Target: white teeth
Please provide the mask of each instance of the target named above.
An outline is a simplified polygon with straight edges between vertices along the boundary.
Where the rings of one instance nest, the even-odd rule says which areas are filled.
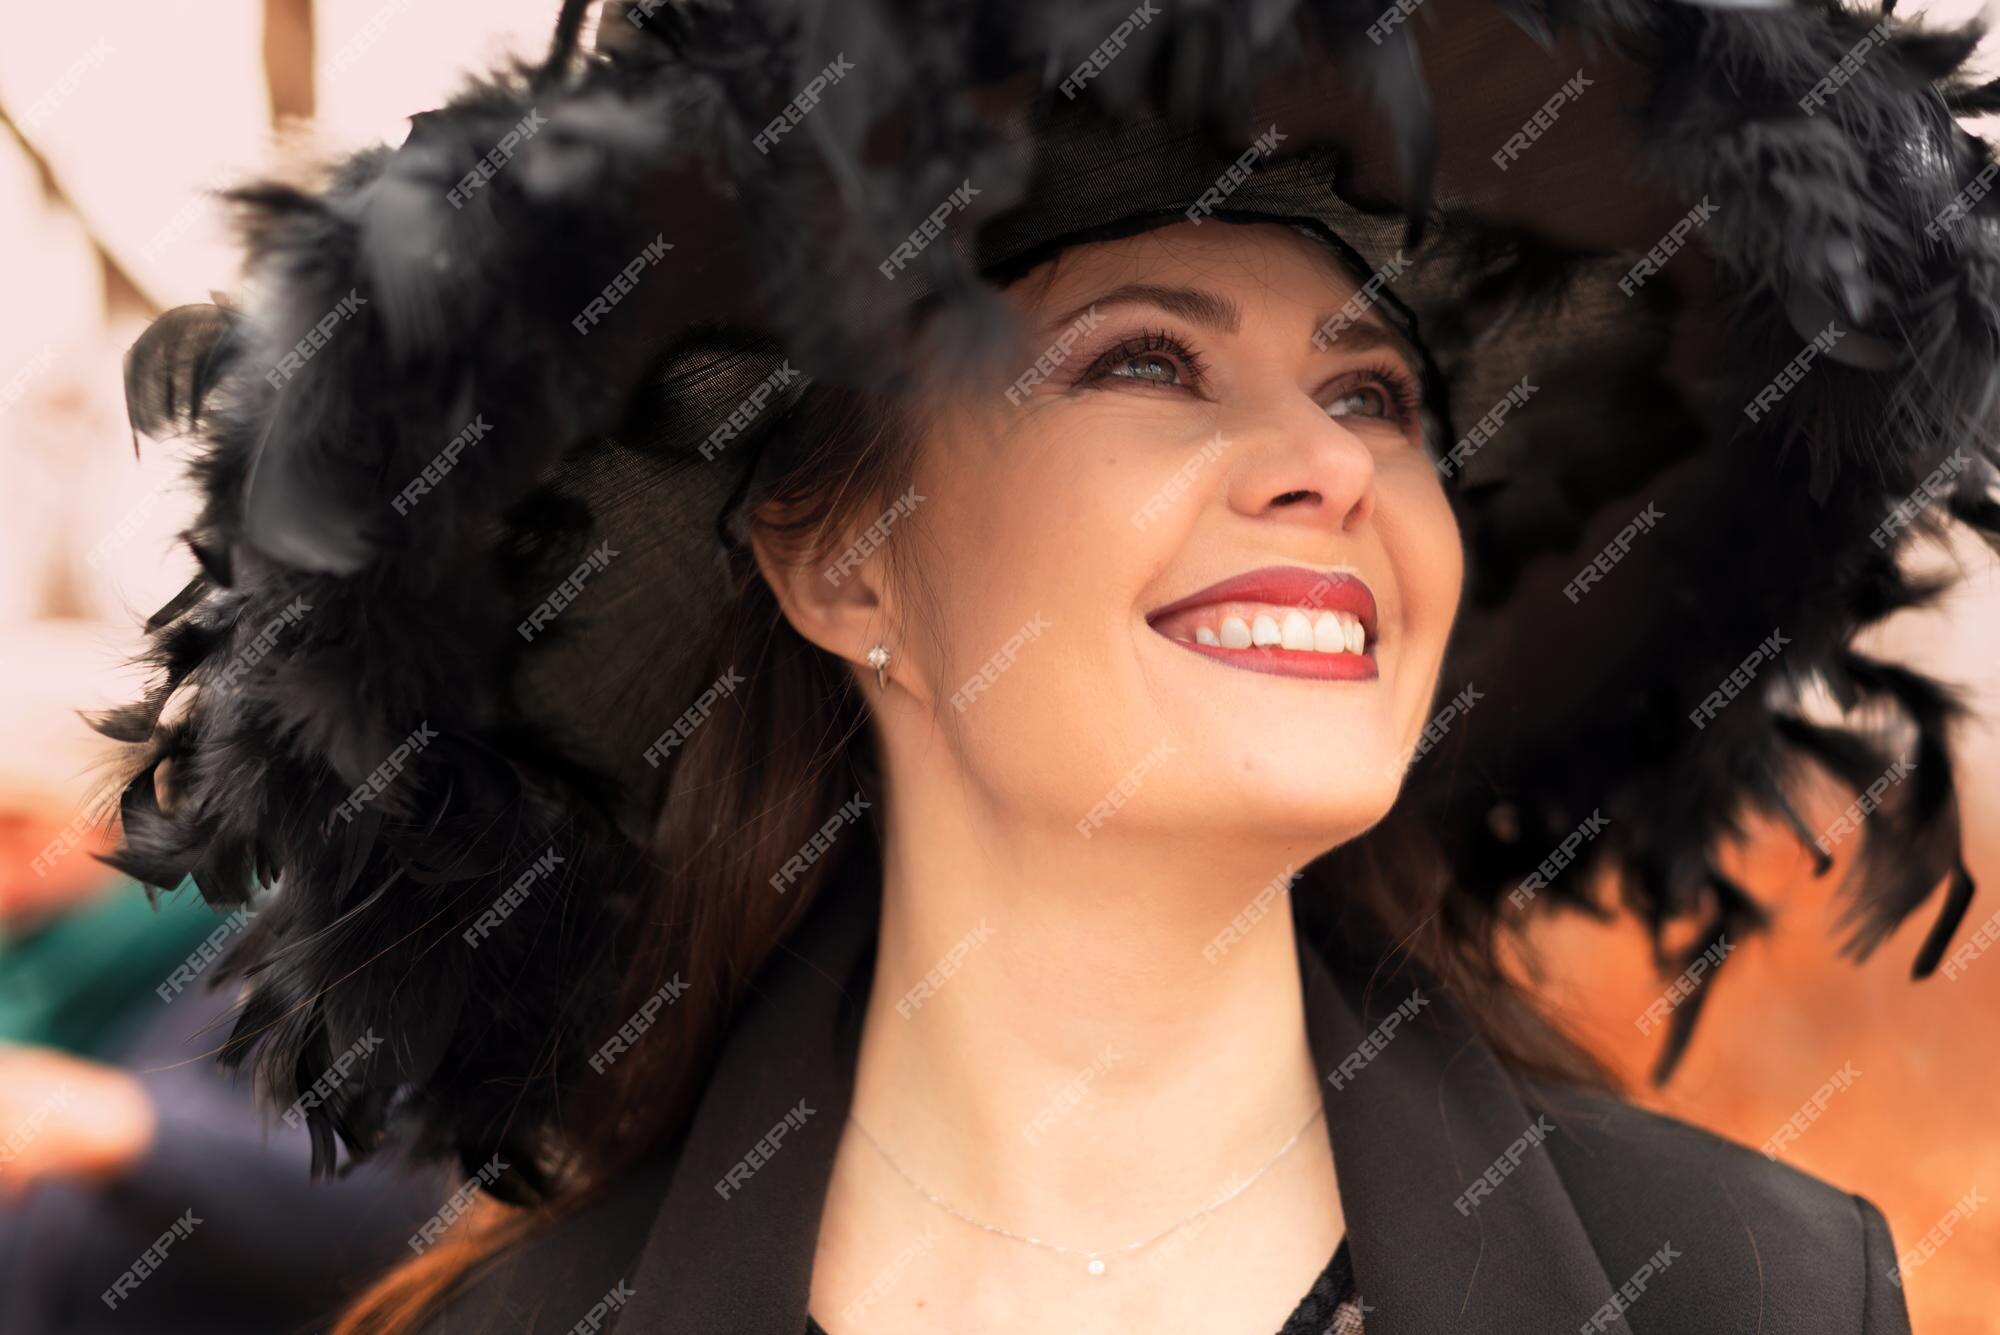
[[[1368,638],[1359,616],[1343,611],[1272,607],[1269,612],[1256,613],[1248,619],[1239,615],[1226,616],[1216,628],[1198,625],[1191,627],[1195,643],[1232,649],[1261,648],[1282,648],[1289,651],[1364,654]],[[1173,638],[1185,640],[1187,636],[1176,633]]]
[[[1346,630],[1337,614],[1322,610],[1313,625],[1313,647],[1317,652],[1328,653],[1344,652],[1347,642]]]

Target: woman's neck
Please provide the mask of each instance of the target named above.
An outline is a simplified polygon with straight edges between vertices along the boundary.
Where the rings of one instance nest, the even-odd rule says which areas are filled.
[[[1284,853],[1168,848],[1106,828],[1087,840],[1071,827],[1035,835],[1015,825],[1004,835],[938,809],[913,814],[904,802],[885,850],[881,939],[857,1072],[854,1114],[928,1188],[974,1214],[1082,1239],[1087,1246],[1173,1222],[1255,1172],[1300,1126],[1320,1100],[1318,1077],[1308,1050]]]

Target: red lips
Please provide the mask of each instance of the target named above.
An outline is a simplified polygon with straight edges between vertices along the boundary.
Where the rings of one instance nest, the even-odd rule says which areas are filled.
[[[1332,680],[1368,680],[1378,676],[1373,650],[1377,639],[1377,609],[1371,590],[1358,577],[1342,572],[1324,572],[1296,566],[1267,566],[1224,580],[1149,613],[1148,624],[1156,626],[1163,618],[1194,608],[1226,602],[1257,602],[1309,611],[1324,610],[1354,614],[1364,629],[1366,642],[1363,653],[1328,653],[1263,646],[1235,649],[1166,637],[1190,651],[1249,671]]]

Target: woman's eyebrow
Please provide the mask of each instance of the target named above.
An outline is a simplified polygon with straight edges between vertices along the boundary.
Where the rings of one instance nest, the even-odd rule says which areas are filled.
[[[1398,352],[1414,367],[1417,363],[1410,341],[1400,332],[1371,318],[1365,317],[1344,326],[1329,340],[1328,348],[1342,348],[1349,351],[1370,351],[1381,348],[1388,348]],[[1341,317],[1338,311],[1316,322],[1315,329],[1326,329]]]
[[[1098,306],[1134,303],[1150,304],[1202,326],[1225,333],[1236,333],[1241,325],[1241,310],[1233,300],[1221,294],[1204,289],[1139,282],[1121,285],[1046,323],[1045,328],[1070,325]]]
[[[1097,307],[1124,304],[1150,304],[1202,326],[1234,335],[1242,326],[1241,308],[1230,297],[1207,289],[1139,282],[1120,285],[1046,322],[1043,328],[1051,330],[1075,323]],[[1401,333],[1384,325],[1368,314],[1344,323],[1334,342],[1345,343],[1348,351],[1369,351],[1386,346],[1410,357],[1411,348]],[[1342,311],[1334,311],[1315,320],[1314,328],[1325,328],[1341,319]]]

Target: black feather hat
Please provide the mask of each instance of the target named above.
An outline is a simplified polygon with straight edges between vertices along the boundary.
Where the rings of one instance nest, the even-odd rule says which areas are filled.
[[[994,284],[1063,244],[1185,217],[1282,218],[1318,228],[1427,359],[1430,442],[1457,506],[1472,575],[1443,689],[1476,682],[1481,701],[1408,776],[1403,800],[1441,832],[1466,916],[1581,901],[1597,867],[1656,930],[1694,923],[1695,951],[1761,920],[1756,895],[1721,872],[1715,850],[1753,813],[1788,821],[1822,862],[1837,839],[1810,830],[1787,794],[1809,766],[1878,793],[1852,872],[1850,949],[1864,955],[1929,899],[1941,900],[1914,972],[1932,969],[1970,903],[1945,735],[1957,707],[1945,686],[1853,647],[1864,628],[1939,591],[1898,568],[1909,541],[1955,520],[2000,542],[2000,218],[1984,195],[2000,166],[1958,119],[2000,108],[2000,87],[1964,78],[1977,30],[1936,31],[1817,0],[1160,0],[993,5],[565,0],[545,62],[496,72],[309,188],[266,180],[233,190],[249,262],[241,300],[169,311],[130,349],[126,388],[135,431],[193,437],[204,508],[186,536],[201,573],[148,623],[157,687],[98,726],[134,749],[115,865],[160,888],[192,876],[210,902],[259,907],[230,964],[248,999],[227,1056],[252,1061],[277,1104],[306,1102],[322,1167],[409,1122],[468,1162],[546,1163],[564,1079],[595,1045],[622,928],[644,912],[672,750],[655,745],[723,673],[691,635],[728,597],[724,549],[763,450],[825,386],[892,383],[920,314],[927,338],[975,357],[1013,346]],[[484,950],[458,948],[480,913],[535,875],[548,891],[514,896],[525,927]],[[325,1097],[300,1098],[357,1043],[370,1057]]]

